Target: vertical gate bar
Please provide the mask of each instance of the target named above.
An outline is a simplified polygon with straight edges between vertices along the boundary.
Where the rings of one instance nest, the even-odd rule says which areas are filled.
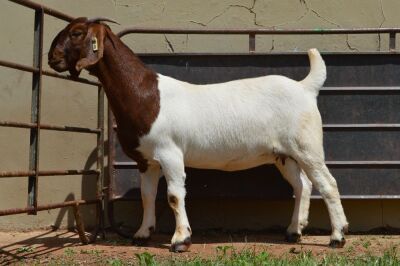
[[[102,86],[98,86],[98,111],[97,128],[101,131],[97,136],[97,168],[99,172],[97,179],[97,199],[100,199],[100,203],[98,204],[97,213],[99,216],[97,220],[101,223],[99,224],[103,240],[105,238],[104,227],[104,190],[103,192],[104,184],[104,90]]]
[[[76,223],[76,226],[80,240],[81,240],[82,244],[86,245],[87,244],[90,242],[89,238],[87,237],[85,232],[84,225],[80,212],[78,203],[77,202],[74,206],[73,204],[73,211]]]
[[[250,53],[254,53],[255,51],[255,33],[250,33],[249,36],[249,51]]]
[[[108,103],[108,174],[109,178],[108,189],[108,200],[110,203],[113,198],[114,200],[114,190],[113,186],[114,186],[115,171],[114,167],[115,153],[115,138],[116,130],[114,127],[115,122],[114,119],[113,113],[112,113],[110,105]]]
[[[30,130],[30,143],[29,166],[29,170],[36,171],[34,175],[29,176],[28,181],[28,207],[34,207],[33,211],[29,213],[36,215],[37,211],[38,183],[39,161],[40,128],[40,112],[41,106],[40,102],[41,96],[42,74],[42,63],[43,41],[43,32],[44,14],[43,9],[35,9],[34,28],[34,39],[33,62],[33,67],[38,68],[38,72],[32,74],[32,88],[31,111],[31,122],[37,125]]]
[[[395,51],[396,49],[396,32],[390,32],[389,35],[389,51]]]

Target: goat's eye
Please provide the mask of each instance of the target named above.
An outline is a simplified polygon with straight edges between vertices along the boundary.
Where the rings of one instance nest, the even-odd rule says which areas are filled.
[[[71,33],[72,37],[76,37],[74,38],[81,36],[82,34],[82,32],[75,32]]]

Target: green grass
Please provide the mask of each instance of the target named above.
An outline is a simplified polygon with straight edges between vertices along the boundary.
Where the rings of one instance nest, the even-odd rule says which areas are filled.
[[[146,252],[136,255],[139,261],[134,264],[143,266],[168,265],[173,265],[178,266],[182,265],[195,266],[220,266],[225,265],[232,266],[263,265],[280,266],[289,266],[293,265],[300,266],[308,266],[349,265],[364,265],[387,266],[391,266],[400,265],[400,258],[397,253],[395,248],[388,250],[381,256],[375,256],[366,254],[358,256],[331,254],[318,258],[314,257],[310,251],[303,251],[298,254],[292,255],[287,254],[280,257],[271,256],[267,251],[256,252],[251,249],[247,249],[239,251],[229,246],[221,246],[216,249],[216,256],[212,258],[199,258],[201,257],[186,259],[173,256],[169,259],[159,260],[154,256]],[[124,263],[120,265],[128,265]]]
[[[369,253],[357,255],[347,252],[340,254],[331,253],[331,254],[316,257],[309,251],[301,251],[295,254],[290,252],[278,257],[268,253],[267,248],[263,251],[256,251],[250,248],[238,250],[231,246],[220,246],[216,248],[214,255],[205,258],[199,257],[191,257],[183,255],[177,256],[174,253],[167,257],[158,257],[147,252],[135,254],[136,258],[121,258],[116,254],[112,257],[107,257],[100,251],[82,251],[78,252],[68,248],[64,251],[64,255],[58,258],[52,258],[45,263],[48,265],[82,265],[82,263],[89,262],[96,265],[121,266],[129,265],[150,266],[181,266],[185,265],[192,266],[249,266],[253,265],[260,266],[290,266],[294,265],[299,266],[310,266],[353,265],[360,266],[364,265],[383,266],[400,266],[400,257],[395,246],[385,251],[382,255],[376,256]],[[84,254],[90,256],[80,261],[75,261],[75,254]],[[29,265],[41,265],[40,260],[36,261],[29,261]],[[365,246],[369,247],[368,243],[362,246]]]

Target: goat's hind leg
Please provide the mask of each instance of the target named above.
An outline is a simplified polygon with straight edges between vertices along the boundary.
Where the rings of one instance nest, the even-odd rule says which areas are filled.
[[[299,242],[302,234],[302,230],[307,226],[308,222],[308,218],[310,202],[310,197],[312,189],[312,185],[310,181],[302,170],[294,160],[290,158],[282,159],[281,161],[279,158],[275,164],[280,171],[282,175],[290,184],[293,188],[295,196],[295,204],[293,213],[291,223],[287,229],[286,236],[286,241],[291,242]]]
[[[340,196],[337,185],[336,181],[330,173],[327,167],[322,159],[312,160],[306,156],[303,157],[304,160],[301,163],[302,167],[313,184],[320,193],[324,200],[328,210],[330,218],[332,229],[331,239],[329,246],[334,248],[343,247],[345,243],[344,235],[348,229],[348,223],[341,203]],[[303,160],[300,157],[299,160]]]
[[[133,244],[138,245],[144,245],[149,239],[152,233],[155,229],[156,222],[155,211],[155,203],[160,175],[160,167],[157,165],[151,165],[145,173],[141,174],[141,192],[143,211],[143,217],[141,226],[138,230],[134,235],[133,240]]]

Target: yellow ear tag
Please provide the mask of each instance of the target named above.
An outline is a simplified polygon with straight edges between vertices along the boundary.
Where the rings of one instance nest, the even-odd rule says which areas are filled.
[[[93,51],[97,51],[98,49],[98,42],[96,37],[93,37],[92,40],[92,45]]]

